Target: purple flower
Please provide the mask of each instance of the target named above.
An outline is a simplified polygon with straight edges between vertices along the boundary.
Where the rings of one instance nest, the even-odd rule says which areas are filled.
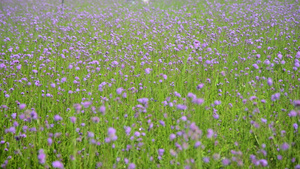
[[[99,117],[95,117],[97,116],[91,118],[91,119],[94,123],[98,123],[100,121]]]
[[[269,65],[271,63],[267,58],[264,62],[264,64]]]
[[[298,124],[296,123],[294,123],[293,126],[296,131],[298,128]]]
[[[93,103],[90,101],[86,101],[88,102],[83,102],[82,105],[86,108],[87,108]]]
[[[176,155],[177,157],[177,154],[175,150],[171,149],[170,150],[170,154],[175,157]]]
[[[65,77],[64,76],[61,80],[61,84],[62,83],[66,82],[67,78]]]
[[[74,123],[76,122],[76,117],[70,117],[71,122]]]
[[[46,160],[46,154],[45,156],[44,151],[45,150],[41,149],[39,151],[38,159],[40,164],[44,164]]]
[[[17,115],[17,113],[12,113],[11,116],[14,120],[15,119]]]
[[[99,111],[103,114],[105,114],[105,110],[106,110],[105,106],[101,106],[99,109]]]
[[[131,163],[128,165],[128,169],[135,169],[136,167],[137,166],[133,163]]]
[[[300,58],[300,52],[299,50],[296,54],[295,58]]]
[[[273,83],[273,82],[271,78],[268,78],[267,83],[270,87]]]
[[[125,130],[125,132],[128,136],[130,134],[131,130],[131,128],[126,126],[124,128]]]
[[[21,110],[25,108],[26,106],[26,104],[20,104],[19,107]]]
[[[171,142],[172,141],[176,138],[176,135],[174,134],[170,134],[169,138]]]
[[[80,111],[82,107],[80,104],[75,104],[73,105],[76,111]]]
[[[271,96],[271,100],[274,101],[279,100],[280,96],[280,93],[275,93],[275,94]]]
[[[0,66],[0,68],[6,68],[6,65],[3,63],[1,63]]]
[[[207,138],[210,138],[208,139],[212,138],[213,134],[214,136],[214,131],[212,129],[208,129],[207,132]]]
[[[200,42],[197,40],[196,39],[193,43],[195,49],[196,47],[196,49],[200,47]]]
[[[162,120],[159,121],[162,126],[165,126],[165,122]]]
[[[110,127],[109,129],[108,127],[108,135],[109,137],[108,138],[113,141],[117,140],[116,131],[114,128]]]
[[[149,99],[147,98],[141,98],[136,100],[138,101],[138,102],[145,105],[146,104],[148,103]]]
[[[204,99],[202,98],[195,98],[194,100],[193,98],[193,103],[196,104],[200,105],[204,103]]]
[[[225,166],[229,165],[230,164],[230,160],[226,158],[222,160],[222,164]]]
[[[267,119],[261,118],[261,122],[263,123],[267,123]]]
[[[297,112],[295,110],[291,110],[291,112],[287,115],[290,117],[296,117],[297,116]]]
[[[60,161],[54,161],[52,164],[53,167],[56,168],[60,168],[60,169],[64,168],[63,162],[62,164]]]
[[[201,144],[201,143],[202,142],[198,141],[194,144],[194,148],[198,148]]]
[[[281,150],[285,151],[285,150],[289,149],[290,145],[287,143],[283,143],[281,146]]]
[[[251,65],[256,69],[259,69],[259,66],[256,64]]]
[[[194,99],[196,98],[196,95],[192,93],[188,93],[187,97]]]
[[[219,119],[219,115],[218,114],[214,112],[213,115],[213,116],[215,119]]]
[[[260,165],[264,167],[268,166],[268,164],[267,160],[263,159],[259,160]]]
[[[123,93],[122,97],[125,98],[127,98],[127,93],[125,93],[127,92]]]
[[[220,105],[221,103],[221,101],[217,100],[215,101],[214,102],[215,105]]]
[[[53,141],[52,138],[49,138],[47,139],[48,145],[52,145]]]
[[[88,132],[88,136],[89,138],[93,138],[94,137],[94,133],[93,132],[89,132],[88,130],[87,134]]]
[[[5,133],[9,133],[7,132],[11,133],[15,133],[16,131],[15,127],[11,127],[7,129],[5,129]]]
[[[176,97],[181,97],[180,93],[179,93],[175,91],[174,94]]]
[[[63,118],[61,116],[57,115],[55,115],[54,118],[55,121],[61,121]]]
[[[187,108],[187,106],[182,104],[178,104],[177,107],[177,109],[182,110],[186,110]]]
[[[202,83],[198,85],[197,88],[199,90],[203,88],[204,86],[204,84]]]
[[[116,88],[116,93],[119,95],[121,95],[124,89],[122,88],[118,88],[117,90]]]
[[[151,70],[150,68],[146,68],[145,71],[146,74],[150,74]]]
[[[182,121],[186,121],[187,119],[187,117],[186,116],[182,116],[181,119]]]
[[[141,136],[140,135],[140,132],[137,131],[133,134],[137,137]]]
[[[55,86],[55,83],[51,83],[50,86],[53,88],[55,88],[56,84]]]
[[[294,103],[295,108],[296,107],[300,107],[300,100],[295,100]]]
[[[210,161],[209,157],[204,157],[203,159],[204,163],[209,163]]]
[[[158,149],[158,152],[159,156],[163,156],[163,155],[165,151],[164,149]]]

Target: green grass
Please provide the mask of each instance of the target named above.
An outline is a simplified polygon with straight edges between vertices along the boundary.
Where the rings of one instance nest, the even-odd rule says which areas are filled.
[[[45,1],[13,1],[1,2],[0,9],[0,38],[0,64],[4,64],[7,68],[0,67],[0,91],[0,105],[5,105],[9,108],[1,108],[0,153],[0,162],[3,168],[52,168],[52,161],[61,161],[65,168],[94,168],[101,162],[101,168],[128,168],[129,163],[134,163],[137,168],[183,168],[187,166],[194,168],[263,168],[251,162],[250,155],[255,155],[257,160],[264,159],[268,161],[268,168],[293,168],[300,163],[299,130],[295,130],[293,124],[299,124],[299,114],[295,117],[287,116],[292,110],[299,111],[292,103],[300,99],[299,80],[299,70],[293,70],[296,61],[295,57],[299,47],[299,23],[287,20],[293,17],[297,22],[299,6],[294,2],[275,2],[261,1],[261,4],[249,1],[169,1],[151,1],[149,7],[141,3],[132,5],[119,1],[65,1],[63,14],[60,8],[60,1]],[[37,120],[25,121],[18,116],[33,110],[38,114]],[[104,142],[110,127],[116,129],[117,140],[109,143]],[[189,92],[205,100],[201,105],[194,104],[187,96]],[[200,50],[190,49],[195,39],[202,43],[207,42],[208,46]],[[91,105],[78,111],[72,106],[91,100]],[[40,164],[38,157],[41,148],[46,155],[46,164]],[[276,63],[277,53],[282,53],[285,64]],[[121,86],[127,94],[126,99],[115,92]],[[139,98],[149,98],[147,106],[138,102]],[[282,143],[287,143],[291,146],[286,151],[280,150]],[[211,138],[207,138],[207,129],[212,129],[215,135]],[[187,105],[187,110],[179,110],[175,107],[179,104]],[[280,93],[280,98],[274,102],[270,98],[276,93]],[[165,149],[162,159],[158,159],[158,149]],[[193,122],[199,127],[196,134],[190,127]],[[221,161],[226,158],[231,160],[230,165],[224,166]],[[63,118],[60,122],[53,119],[57,113]],[[132,128],[128,136],[124,129],[125,125]],[[106,106],[105,114],[100,113],[99,106]],[[177,51],[173,48],[182,43],[182,50]],[[263,64],[268,57],[273,66]],[[99,85],[104,82],[108,83],[99,92]],[[169,98],[173,106],[162,104]],[[93,123],[92,117],[99,117],[99,123]],[[18,108],[20,103],[27,104],[25,109]],[[7,130],[14,125],[16,131],[12,133]],[[267,82],[268,77],[274,81],[270,87]],[[201,141],[201,146],[194,148],[196,141]],[[69,118],[74,116],[77,121],[73,124]],[[205,164],[204,157],[210,157],[210,162]],[[200,82],[204,84],[202,89],[196,89]],[[88,138],[88,132],[94,132],[94,137]],[[170,134],[176,134],[176,138],[170,141]],[[259,64],[259,70],[252,67],[255,63]],[[213,105],[216,100],[222,101],[220,105]],[[48,138],[54,139],[52,145],[47,142]],[[152,69],[149,74],[144,73],[146,68]],[[140,132],[141,136],[135,137],[134,132]],[[172,156],[171,150],[176,151],[176,157]],[[219,63],[206,64],[207,60]],[[178,92],[182,97],[177,97],[173,92]],[[182,116],[187,116],[187,121],[181,120]],[[250,100],[250,96],[257,96],[255,100]],[[113,66],[113,61],[117,61],[118,65]],[[17,69],[17,65],[22,65],[21,70]],[[242,153],[235,155],[232,150]],[[278,160],[278,155],[283,156],[282,160]],[[139,103],[145,108],[137,108]],[[250,38],[253,44],[246,43]],[[263,123],[262,118],[267,120],[267,124]],[[295,5],[290,9],[288,3]],[[37,79],[41,85],[35,85]],[[218,114],[218,118],[214,118],[214,113]],[[68,81],[60,82],[65,77]],[[30,131],[33,127],[38,131]],[[50,53],[44,52],[45,47]],[[50,87],[54,82],[56,87]],[[16,118],[11,117],[16,112]],[[267,151],[265,155],[260,151]],[[162,78],[167,74],[167,79]],[[24,126],[28,127],[26,132]],[[260,101],[264,99],[266,103]]]

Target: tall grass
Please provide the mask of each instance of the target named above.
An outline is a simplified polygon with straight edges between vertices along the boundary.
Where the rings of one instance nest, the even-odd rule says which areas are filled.
[[[23,1],[2,1],[0,7],[0,78],[0,106],[2,127],[0,131],[0,160],[1,168],[178,168],[300,168],[299,126],[300,108],[299,72],[300,62],[299,30],[300,8],[296,1],[221,1],[151,1],[148,7],[141,3],[129,4],[122,1],[65,1],[63,11],[61,1]]]

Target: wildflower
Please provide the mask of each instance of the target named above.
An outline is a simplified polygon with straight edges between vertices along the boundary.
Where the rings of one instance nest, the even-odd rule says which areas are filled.
[[[55,121],[61,121],[63,118],[61,116],[57,115],[55,115],[54,118]]]
[[[209,157],[204,157],[203,159],[204,163],[209,163],[210,160]]]
[[[52,138],[49,138],[47,139],[48,145],[51,145],[53,142]]]
[[[99,117],[92,117],[91,119],[94,123],[98,123],[100,121]]]
[[[297,116],[297,112],[295,110],[291,110],[291,112],[287,115],[290,117],[296,117]]]
[[[146,68],[145,71],[146,74],[150,74],[151,70],[150,68]]]
[[[270,87],[273,83],[272,79],[270,78],[268,78],[267,82]]]
[[[267,160],[263,159],[259,160],[260,165],[264,167],[268,166],[268,164]]]
[[[230,160],[226,158],[222,160],[222,164],[225,166],[229,165],[230,164]]]
[[[93,132],[89,132],[88,130],[88,136],[89,138],[93,138],[94,137],[94,133]]]
[[[200,47],[200,42],[197,40],[196,39],[193,43],[195,49],[196,47],[196,49]]]
[[[170,154],[175,157],[176,155],[177,157],[177,154],[175,150],[171,149],[170,150]]]
[[[108,136],[109,140],[115,141],[116,139],[117,141],[116,130],[114,128],[110,127],[109,129],[108,127],[108,134],[109,138]]]
[[[199,90],[203,88],[204,86],[204,84],[202,83],[198,85],[197,88]]]
[[[83,102],[82,105],[86,108],[87,108],[93,103],[90,101],[86,101],[88,102]]]
[[[44,164],[46,160],[46,154],[45,156],[44,151],[45,150],[41,149],[39,151],[38,159],[40,164]]]
[[[21,110],[25,108],[26,106],[26,104],[20,104],[19,107]]]
[[[283,143],[281,146],[281,150],[285,151],[285,150],[289,149],[290,145],[287,143]]]
[[[256,64],[251,65],[256,69],[259,69],[259,66]]]
[[[105,110],[106,110],[105,106],[101,106],[99,109],[99,111],[103,114],[105,114]]]
[[[221,103],[221,101],[217,100],[215,101],[214,102],[215,105],[220,105]]]
[[[169,138],[171,142],[172,141],[176,138],[176,135],[174,134],[170,134]]]
[[[187,106],[182,104],[178,104],[177,107],[177,109],[182,110],[186,110],[187,108]]]
[[[158,149],[158,153],[161,157],[163,155],[165,150],[163,149]]]
[[[212,138],[212,137],[214,133],[212,129],[208,129],[207,132],[207,138]]]
[[[76,117],[70,117],[71,122],[74,123],[76,122]]]
[[[296,107],[300,107],[300,100],[295,100],[294,103],[295,108]]]
[[[124,89],[122,88],[118,88],[117,90],[116,88],[116,93],[119,95],[121,95]]]
[[[133,163],[131,163],[128,165],[128,169],[135,169],[136,167],[137,166]]]
[[[52,164],[53,167],[56,168],[60,168],[60,169],[64,168],[63,162],[62,164],[60,161],[54,161]]]
[[[271,96],[271,100],[274,101],[279,100],[280,96],[280,93],[275,93],[275,94]]]
[[[138,102],[142,104],[147,104],[149,100],[148,98],[141,98],[136,100],[138,101]]]
[[[263,123],[267,123],[267,119],[261,118],[261,122]]]
[[[200,105],[204,103],[204,99],[200,98],[195,98],[194,100],[193,98],[193,103],[196,104]]]
[[[202,142],[198,141],[194,144],[194,148],[198,148],[201,144],[201,143]]]
[[[187,97],[194,99],[196,98],[196,95],[192,93],[188,93]]]

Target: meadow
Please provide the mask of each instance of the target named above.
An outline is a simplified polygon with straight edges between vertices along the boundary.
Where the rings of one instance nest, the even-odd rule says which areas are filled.
[[[149,6],[138,1],[134,4],[123,1],[93,0],[64,0],[63,7],[60,0],[6,0],[0,2],[0,162],[1,168],[84,168],[120,168],[137,169],[160,168],[164,169],[243,168],[300,169],[300,75],[300,4],[298,0],[205,0],[180,0],[150,1]]]

